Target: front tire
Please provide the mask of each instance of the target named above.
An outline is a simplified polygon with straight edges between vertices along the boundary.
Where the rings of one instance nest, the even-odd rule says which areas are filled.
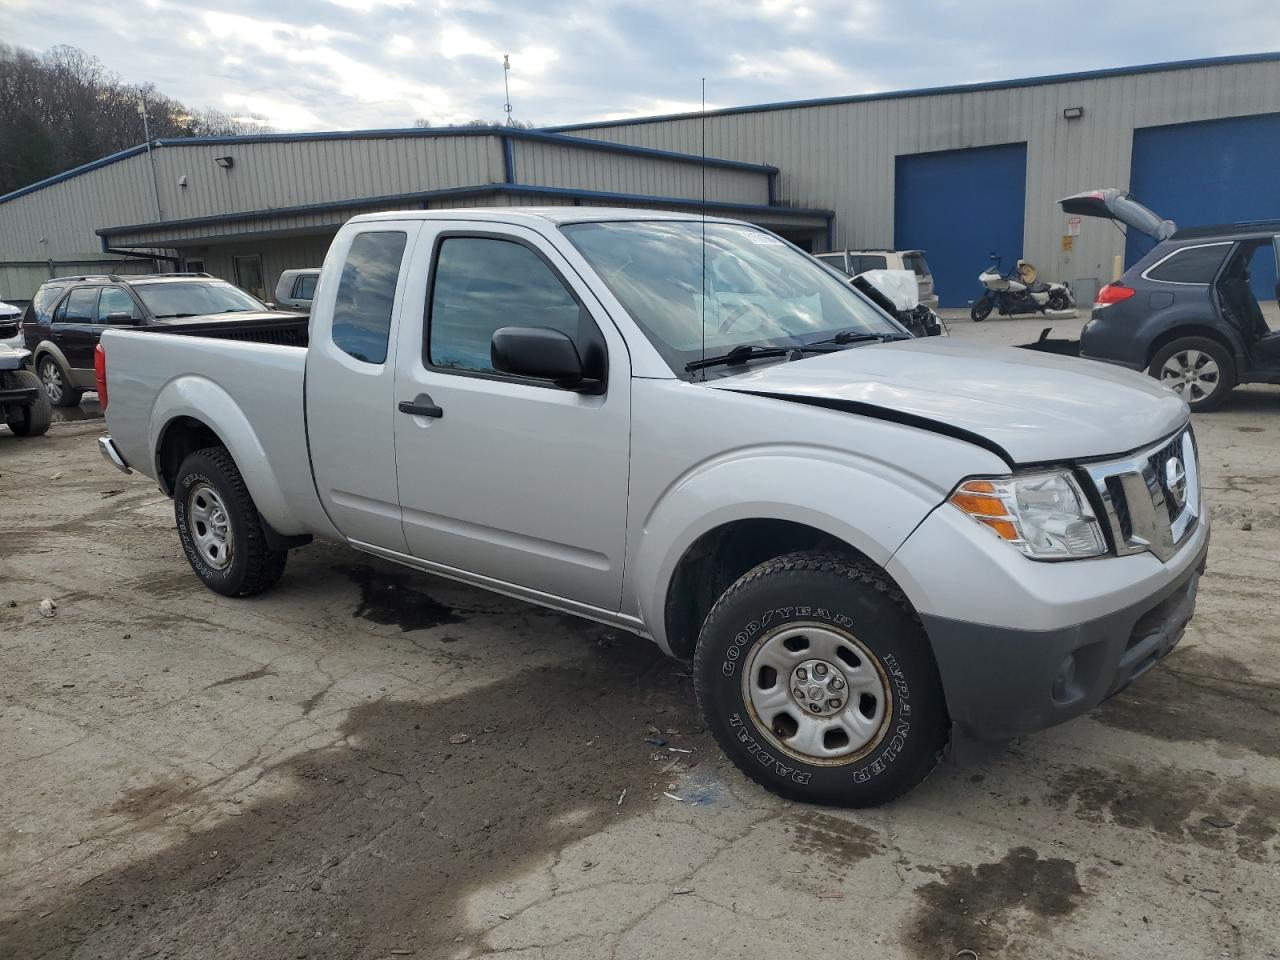
[[[1186,337],[1174,341],[1161,348],[1153,357],[1148,370],[1149,374],[1179,394],[1189,405],[1193,412],[1208,412],[1221,406],[1236,383],[1234,363],[1228,351],[1218,342],[1202,337]]]
[[[716,602],[701,631],[694,659],[695,687],[703,714],[720,747],[747,776],[779,795],[804,802],[859,807],[884,804],[917,786],[934,768],[946,743],[949,721],[937,668],[922,626],[903,595],[874,567],[827,555],[800,552],[767,561],[745,574]]]
[[[80,403],[84,391],[73,387],[70,375],[54,357],[46,354],[39,360],[37,367],[39,378],[52,406],[63,407],[74,407]]]
[[[1055,290],[1050,295],[1047,305],[1048,310],[1058,312],[1065,311],[1070,308],[1070,303],[1065,291]]]
[[[37,397],[34,403],[17,411],[6,418],[6,423],[15,435],[23,437],[39,436],[45,434],[50,427],[52,412],[50,401],[38,377],[29,370],[18,370],[11,374],[17,388],[36,388]]]
[[[975,322],[981,322],[987,318],[992,311],[993,305],[993,300],[988,297],[983,297],[976,301],[971,308],[971,319]]]
[[[209,589],[226,596],[247,597],[263,592],[275,584],[283,574],[287,559],[287,550],[272,550],[267,543],[260,516],[240,473],[229,453],[223,447],[209,447],[188,455],[179,469],[174,489],[175,516],[184,553],[196,574]]]

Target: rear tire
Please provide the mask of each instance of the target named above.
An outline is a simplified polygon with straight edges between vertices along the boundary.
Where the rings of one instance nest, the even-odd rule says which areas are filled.
[[[993,300],[987,297],[983,297],[976,301],[971,308],[971,319],[975,322],[981,322],[989,316],[993,307]]]
[[[210,447],[188,454],[179,469],[174,489],[174,506],[180,541],[193,570],[208,588],[225,596],[246,597],[263,592],[275,584],[283,574],[288,554],[286,550],[273,550],[268,546],[259,513],[230,454],[223,447]]]
[[[1214,340],[1202,337],[1184,337],[1167,344],[1154,355],[1148,369],[1148,374],[1175,391],[1187,402],[1193,412],[1208,412],[1221,406],[1236,383],[1235,364],[1227,349]]]
[[[38,394],[35,402],[6,418],[6,423],[15,435],[23,437],[40,436],[47,432],[51,423],[52,411],[49,399],[38,377],[29,370],[18,370],[11,374],[16,388],[35,388]]]
[[[76,407],[81,401],[84,391],[73,387],[70,374],[53,356],[46,354],[37,363],[38,376],[52,406],[65,407]]]
[[[875,567],[820,553],[797,553],[767,561],[745,574],[721,596],[704,623],[694,657],[695,688],[704,717],[721,748],[747,776],[781,796],[804,802],[862,807],[886,803],[918,785],[936,766],[948,737],[949,721],[937,668],[923,627],[901,592]]]

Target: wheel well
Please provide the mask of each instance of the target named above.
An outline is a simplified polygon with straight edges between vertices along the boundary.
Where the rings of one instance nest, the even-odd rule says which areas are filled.
[[[716,601],[728,587],[749,570],[772,558],[799,551],[818,551],[871,564],[866,556],[845,542],[823,531],[795,522],[773,519],[750,519],[725,524],[702,535],[684,553],[673,572],[666,598],[664,620],[669,647],[675,656],[686,659],[692,657],[702,625]]]
[[[1236,349],[1234,344],[1218,330],[1210,326],[1191,325],[1189,326],[1180,326],[1162,333],[1154,339],[1148,349],[1145,366],[1149,367],[1156,354],[1171,342],[1188,337],[1201,337],[1215,341],[1226,350],[1234,366],[1236,358]]]
[[[205,424],[191,417],[177,417],[164,428],[157,452],[157,478],[166,495],[172,493],[179,467],[188,455],[198,450],[213,446],[225,446],[218,435]]]

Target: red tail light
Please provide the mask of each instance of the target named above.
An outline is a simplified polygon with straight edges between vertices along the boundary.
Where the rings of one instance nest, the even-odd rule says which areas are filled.
[[[105,412],[108,402],[106,374],[106,356],[102,345],[98,344],[95,349],[94,366],[96,384],[99,402],[102,411]]]
[[[1111,283],[1102,287],[1097,293],[1094,305],[1095,308],[1105,307],[1128,299],[1134,296],[1137,291],[1120,283]]]

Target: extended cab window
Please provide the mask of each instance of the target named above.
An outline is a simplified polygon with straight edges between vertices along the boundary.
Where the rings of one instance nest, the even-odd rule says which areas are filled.
[[[353,241],[343,267],[334,307],[331,334],[334,344],[354,358],[370,363],[381,364],[386,360],[392,309],[407,237],[403,231],[371,231],[358,234]]]
[[[581,345],[580,323],[590,323],[578,302],[552,270],[534,251],[515,241],[473,237],[448,237],[441,243],[434,273],[429,319],[428,360],[433,366],[491,374],[490,344],[494,331],[505,326],[549,327],[561,331]]]
[[[1211,284],[1230,246],[1229,242],[1211,245],[1186,248],[1176,252],[1146,272],[1147,279],[1165,282],[1195,284]]]
[[[73,290],[59,310],[55,318],[57,322],[74,323],[95,323],[96,308],[99,291],[97,287],[82,287]]]

